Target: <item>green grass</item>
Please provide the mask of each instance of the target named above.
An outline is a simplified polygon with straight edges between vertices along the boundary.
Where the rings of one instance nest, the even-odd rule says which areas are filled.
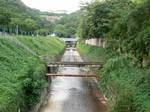
[[[105,61],[106,59],[105,55],[106,57],[105,53],[106,55],[105,50],[105,49],[98,47],[94,46],[90,46],[82,43],[79,43],[77,46],[77,48],[80,53],[83,57],[84,58],[86,59],[84,60],[95,61],[99,61],[97,62],[101,61]]]
[[[21,111],[22,112],[26,112],[28,108],[29,108],[34,105],[39,101],[40,96],[43,89],[47,85],[44,76],[46,72],[46,62],[42,61],[39,57],[40,56],[47,56],[48,58],[52,58],[56,57],[59,53],[63,51],[64,47],[63,43],[62,43],[55,38],[45,38],[39,37],[41,38],[23,37],[16,37],[18,38],[12,37],[0,37],[0,112],[17,112],[20,107]]]
[[[51,60],[56,56],[61,52],[64,47],[64,43],[63,45],[62,42],[59,41],[58,38],[53,38],[55,37],[51,38],[41,37],[36,38],[35,36],[35,38],[21,37],[16,38],[22,43],[27,46],[38,55],[42,57],[44,57],[48,59],[51,59],[47,61],[50,61]]]
[[[150,70],[148,69],[142,69],[135,66],[134,66],[132,58],[124,56],[121,56],[116,53],[112,53],[105,50],[99,50],[103,48],[88,46],[90,45],[79,44],[78,47],[79,50],[82,55],[86,55],[89,59],[97,60],[102,59],[104,59],[100,57],[105,57],[105,64],[102,69],[97,72],[100,77],[101,80],[99,80],[98,85],[99,87],[102,91],[104,95],[108,98],[109,108],[109,112],[149,112],[150,108],[150,78],[149,73],[150,75]]]

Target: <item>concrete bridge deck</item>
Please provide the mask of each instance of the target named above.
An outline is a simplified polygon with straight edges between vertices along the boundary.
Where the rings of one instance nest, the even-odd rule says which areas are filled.
[[[48,65],[48,67],[55,66],[102,66],[104,62],[50,62]]]

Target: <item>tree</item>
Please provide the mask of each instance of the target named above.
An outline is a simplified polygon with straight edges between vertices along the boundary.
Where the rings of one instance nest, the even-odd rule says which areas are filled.
[[[72,38],[76,37],[77,30],[79,22],[80,13],[82,12],[78,11],[77,12],[66,15],[56,22],[55,26],[54,31],[55,32],[57,36],[61,37],[65,37],[69,38],[73,37]]]
[[[81,17],[80,24],[78,29],[78,33],[81,38],[100,38],[98,37],[105,38],[106,41],[107,39],[107,45],[108,49],[114,50],[119,53],[122,54],[129,54],[129,53],[140,62],[142,66],[146,59],[147,60],[148,60],[149,54],[149,47],[150,43],[149,36],[149,32],[148,34],[150,23],[149,19],[150,17],[150,1],[148,0],[140,1],[142,0],[137,0],[133,1],[129,0],[112,0],[102,1],[102,2],[98,0],[99,1],[93,1],[92,3],[85,5],[82,9],[83,16]]]

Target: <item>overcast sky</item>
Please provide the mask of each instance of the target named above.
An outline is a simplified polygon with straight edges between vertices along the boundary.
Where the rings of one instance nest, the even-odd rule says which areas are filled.
[[[61,10],[65,10],[69,12],[73,12],[79,9],[80,3],[83,2],[88,2],[92,0],[22,0],[26,5],[32,8],[34,8],[38,9],[42,11],[52,11],[50,10],[54,11]]]

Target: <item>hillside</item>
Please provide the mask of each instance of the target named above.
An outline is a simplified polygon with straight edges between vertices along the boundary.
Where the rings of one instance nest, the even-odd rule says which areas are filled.
[[[40,38],[24,37],[20,37],[16,38],[12,37],[6,38],[0,37],[0,52],[1,50],[0,57],[0,108],[0,112],[17,112],[20,107],[21,111],[22,112],[26,112],[32,106],[39,102],[39,99],[41,95],[42,90],[47,86],[44,75],[45,75],[46,71],[46,62],[42,61],[39,57],[43,56],[47,56],[48,60],[49,59],[56,57],[59,53],[63,51],[64,47],[63,43],[62,43],[58,40],[54,38]]]
[[[48,17],[52,16],[59,17],[64,15],[66,14],[57,14],[46,12],[40,12],[39,10],[33,9],[32,9],[28,7],[20,0],[0,0],[0,32],[6,32],[12,34],[30,35],[46,35],[50,34],[53,30],[53,28],[54,24],[52,19],[52,21],[46,18],[48,15]]]
[[[69,14],[65,15],[57,21],[56,20],[56,24],[54,28],[54,33],[58,36],[60,37],[71,38],[71,37],[74,38],[76,37],[78,25],[79,25],[80,16],[82,15],[81,11],[79,11]]]

